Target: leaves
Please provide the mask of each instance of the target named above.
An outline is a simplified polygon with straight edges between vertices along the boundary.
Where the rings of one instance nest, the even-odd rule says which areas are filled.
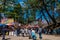
[[[0,0],[2,2],[3,2],[2,4],[0,4],[0,8],[1,9],[0,12],[2,12],[5,13],[8,17],[11,17],[12,16],[12,18],[14,18],[16,20],[22,23],[24,23],[24,22],[27,23],[27,21],[33,21],[33,20],[36,20],[36,13],[38,9],[40,11],[40,10],[45,10],[45,7],[44,6],[46,6],[46,8],[47,10],[51,10],[54,9],[53,3],[55,3],[56,2],[57,3],[57,1],[56,0],[44,0],[42,1],[42,0],[28,0],[28,2],[24,2],[26,4],[27,7],[24,8],[20,5],[20,3],[18,3],[16,4],[16,1],[15,0],[9,0],[7,1],[5,0],[5,1]],[[57,8],[60,8],[60,4],[58,4]],[[24,16],[26,12],[26,18],[24,19]],[[44,5],[43,2],[44,2]],[[40,16],[40,13],[39,16]],[[3,4],[3,3],[5,3]],[[51,9],[51,8],[53,8]],[[48,11],[47,11],[48,12]]]

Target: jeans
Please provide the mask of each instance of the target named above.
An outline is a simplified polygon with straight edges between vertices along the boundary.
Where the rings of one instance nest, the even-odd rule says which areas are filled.
[[[35,35],[31,37],[33,38],[31,39],[36,40],[36,36]]]
[[[17,36],[17,30],[14,31],[15,36]]]
[[[3,35],[2,40],[5,40],[5,30],[3,28],[2,33]]]
[[[42,33],[39,33],[39,38],[42,39]]]

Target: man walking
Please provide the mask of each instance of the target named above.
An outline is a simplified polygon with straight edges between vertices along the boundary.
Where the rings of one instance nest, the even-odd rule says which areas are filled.
[[[32,29],[32,34],[31,32],[32,38],[34,40],[36,40],[36,34],[34,29]]]
[[[39,27],[39,32],[38,30],[40,40],[42,40],[42,27]]]

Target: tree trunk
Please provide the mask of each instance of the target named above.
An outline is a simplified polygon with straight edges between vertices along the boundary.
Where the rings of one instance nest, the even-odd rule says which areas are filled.
[[[49,17],[50,17],[54,24],[56,24],[57,23],[55,19],[55,18],[52,17],[49,13],[44,2],[45,1],[41,1],[43,2],[43,5]]]
[[[41,10],[42,14],[47,22],[48,26],[49,24],[49,23],[43,11],[44,10]]]

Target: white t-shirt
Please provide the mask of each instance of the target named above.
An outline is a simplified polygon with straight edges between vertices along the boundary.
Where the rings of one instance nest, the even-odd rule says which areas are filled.
[[[31,31],[35,33],[35,31],[33,30]]]

